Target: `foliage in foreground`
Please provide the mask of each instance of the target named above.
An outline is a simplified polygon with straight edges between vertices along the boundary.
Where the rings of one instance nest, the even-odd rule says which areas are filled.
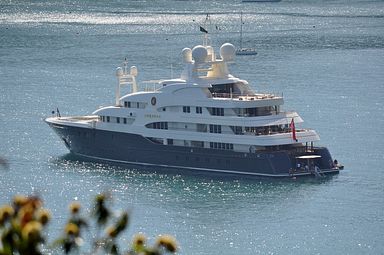
[[[176,253],[177,249],[177,244],[173,237],[166,235],[159,236],[154,245],[148,245],[146,238],[143,234],[138,234],[134,236],[132,242],[128,251],[121,252],[118,246],[117,242],[123,231],[127,228],[129,220],[129,215],[126,211],[116,217],[114,212],[109,208],[108,203],[111,197],[105,194],[101,194],[95,197],[92,213],[88,220],[80,215],[80,211],[81,207],[80,203],[75,202],[70,205],[70,216],[68,222],[64,227],[62,236],[56,240],[53,244],[46,244],[45,237],[46,227],[51,218],[50,212],[46,209],[42,207],[42,200],[37,196],[15,196],[11,205],[5,205],[0,208],[0,255],[9,255],[14,254],[27,255],[34,255],[43,254],[42,250],[49,253],[49,250],[61,248],[65,254],[76,253],[85,253],[83,246],[85,242],[83,233],[90,230],[90,222],[96,226],[97,233],[89,242],[91,251],[85,252],[92,254],[115,254],[138,255],[159,255],[167,253]]]

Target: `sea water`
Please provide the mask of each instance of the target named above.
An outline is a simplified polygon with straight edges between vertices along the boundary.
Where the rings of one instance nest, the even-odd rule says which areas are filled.
[[[60,234],[68,216],[67,205],[75,199],[88,207],[95,194],[110,190],[114,200],[114,208],[130,210],[132,222],[121,243],[125,249],[133,234],[141,232],[149,236],[151,242],[160,234],[168,233],[175,236],[180,246],[180,254],[384,254],[384,185],[383,157],[384,119],[384,1],[323,1],[283,1],[276,3],[243,3],[239,0],[207,1],[146,0],[138,1],[13,1],[0,0],[0,156],[9,160],[10,168],[0,172],[0,204],[9,203],[14,194],[39,194],[54,216],[49,228],[49,240]],[[180,51],[185,47],[192,47],[203,42],[198,26],[203,26],[208,30],[215,48],[226,42],[239,45],[240,12],[243,12],[243,42],[245,47],[255,47],[259,53],[255,56],[237,56],[230,69],[233,74],[248,80],[257,91],[283,93],[285,100],[284,110],[296,110],[304,120],[303,127],[314,128],[322,138],[320,144],[328,147],[333,156],[345,165],[345,170],[332,178],[318,179],[274,180],[189,172],[90,162],[71,156],[64,145],[42,120],[58,108],[63,116],[89,114],[99,107],[113,104],[116,84],[115,68],[127,58],[130,65],[138,66],[140,86],[145,87],[147,80],[178,77],[182,68]]]

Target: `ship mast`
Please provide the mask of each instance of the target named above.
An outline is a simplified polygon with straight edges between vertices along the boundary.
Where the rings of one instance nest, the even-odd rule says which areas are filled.
[[[131,92],[134,93],[138,91],[138,85],[137,87],[136,77],[138,73],[137,67],[135,66],[131,66],[129,74],[128,71],[128,62],[126,58],[123,64],[123,68],[119,66],[116,70],[116,74],[118,81],[116,92],[116,99],[115,97],[116,102],[116,106],[121,106],[120,101],[120,95],[121,87],[124,85],[132,85],[132,89]]]
[[[244,48],[242,46],[242,37],[243,31],[242,33],[243,21],[243,14],[241,11],[241,20],[240,35],[240,40],[239,45],[240,43],[240,49]]]

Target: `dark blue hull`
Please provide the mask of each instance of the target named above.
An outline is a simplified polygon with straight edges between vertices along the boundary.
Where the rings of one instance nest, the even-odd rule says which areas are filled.
[[[311,171],[304,171],[295,169],[297,162],[296,157],[306,153],[293,150],[286,150],[266,151],[254,153],[246,153],[215,149],[166,145],[155,143],[150,140],[139,135],[108,131],[95,129],[74,127],[48,123],[55,131],[64,142],[71,153],[96,159],[125,163],[144,165],[153,165],[165,167],[170,167],[237,174],[241,174],[276,177],[287,177],[297,175],[312,175]],[[326,148],[317,148],[311,153],[322,156],[314,162],[321,170],[322,174],[334,173],[338,173],[339,169],[332,169],[331,163],[332,159],[330,154]]]

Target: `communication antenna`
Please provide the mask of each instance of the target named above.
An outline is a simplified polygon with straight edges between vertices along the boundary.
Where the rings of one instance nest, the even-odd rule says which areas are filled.
[[[123,63],[123,67],[118,67],[116,70],[116,74],[118,82],[117,85],[115,98],[116,100],[116,106],[121,106],[120,98],[121,88],[122,86],[127,85],[132,85],[132,93],[134,93],[138,91],[138,86],[136,80],[137,74],[138,76],[138,71],[136,66],[131,66],[129,72],[128,71],[128,63],[127,58],[125,58]]]
[[[203,46],[207,46],[212,44],[212,41],[209,35],[209,31],[213,31],[212,27],[211,18],[210,20],[210,15],[211,14],[207,13],[205,19],[202,26],[201,24],[200,27],[200,32],[203,32]]]
[[[173,54],[172,53],[172,49],[170,49],[169,45],[168,41],[169,43],[169,39],[167,38],[166,37],[166,42],[167,48],[170,52],[168,59],[169,64],[170,68],[170,75],[172,80],[173,78],[173,69],[172,58]]]

